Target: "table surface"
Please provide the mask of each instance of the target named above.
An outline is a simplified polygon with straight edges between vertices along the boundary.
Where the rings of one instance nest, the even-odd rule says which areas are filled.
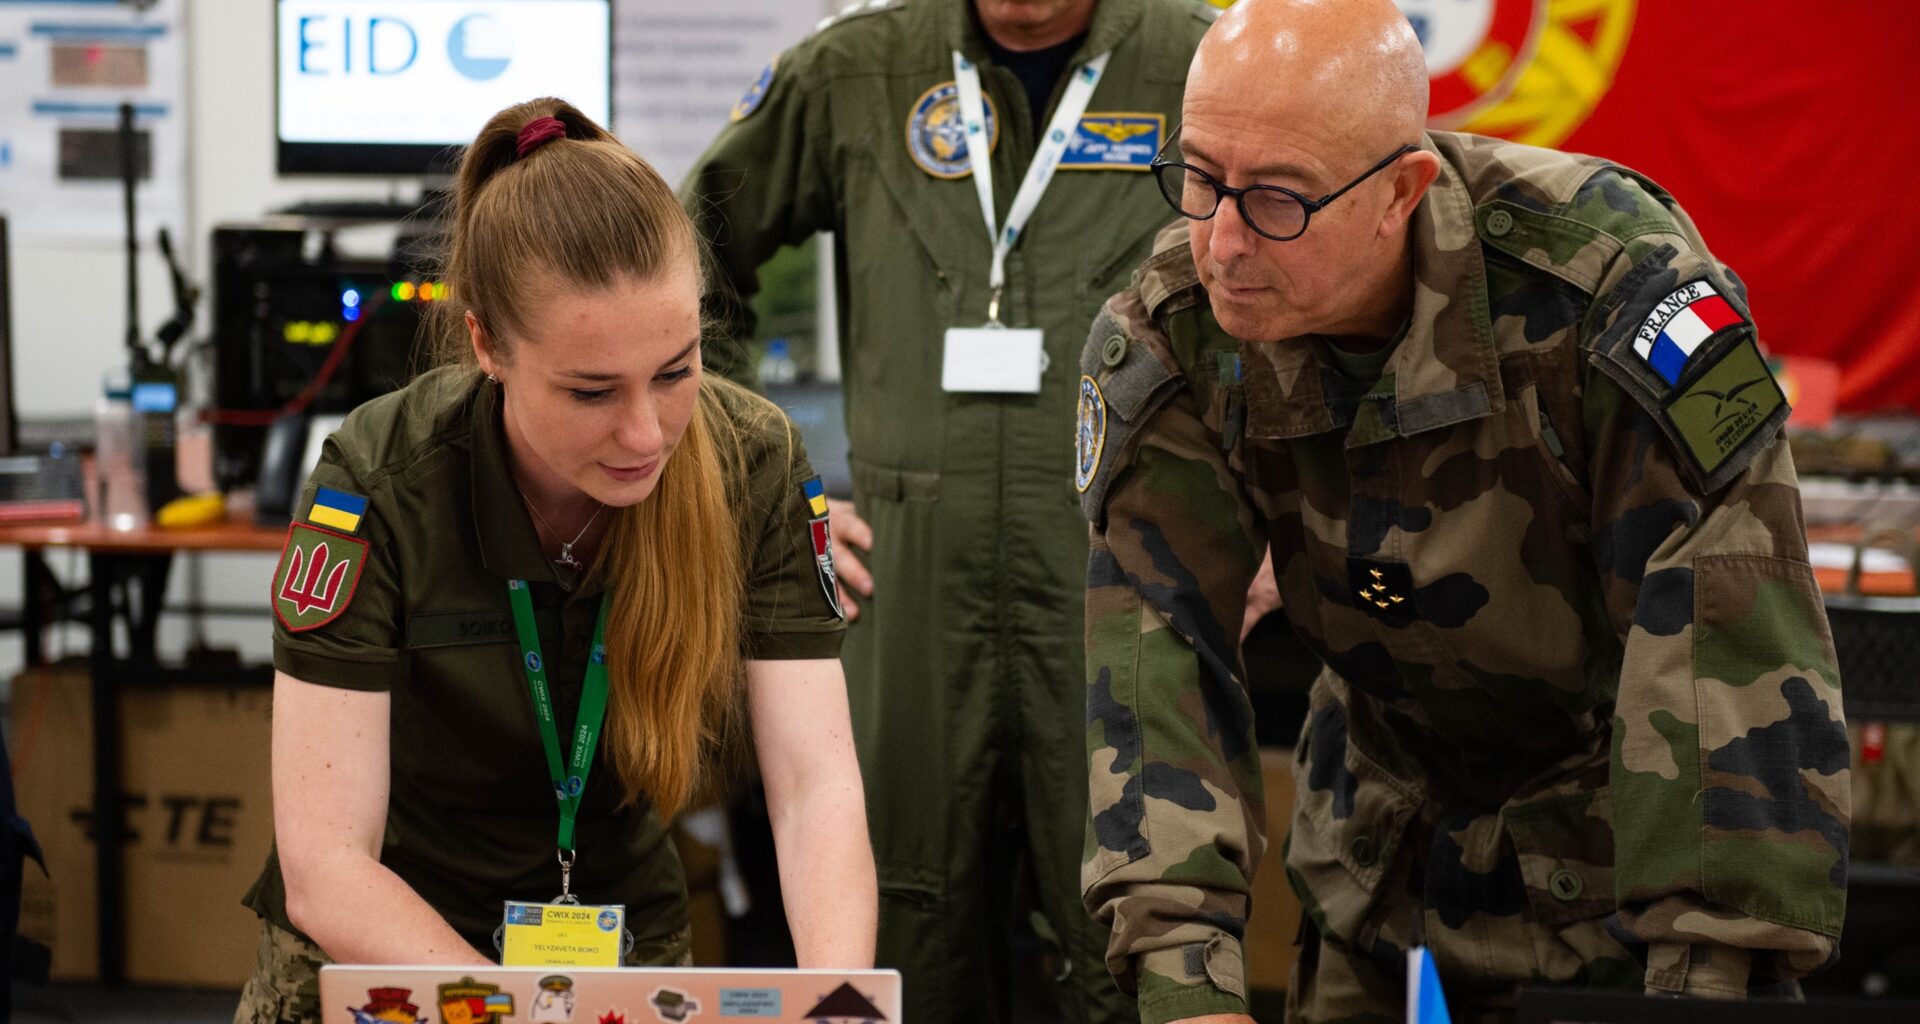
[[[122,554],[161,554],[178,551],[280,552],[287,538],[287,526],[260,526],[253,521],[250,507],[234,508],[225,522],[195,529],[163,529],[148,525],[129,530],[117,530],[95,521],[49,524],[0,524],[0,545],[33,549],[67,547]],[[1863,572],[1861,592],[1876,595],[1915,594],[1915,579],[1911,571],[1885,572]],[[1814,526],[1809,529],[1810,541],[1849,544],[1860,538],[1859,527]],[[1814,572],[1823,592],[1834,593],[1844,591],[1846,570],[1821,565]]]
[[[1871,560],[1863,570],[1859,584],[1860,594],[1872,596],[1911,596],[1916,594],[1916,578],[1912,568],[1905,561],[1913,552],[1879,547],[1876,551],[1883,557],[1893,556],[1899,567],[1876,572]],[[1862,539],[1863,531],[1859,526],[1810,525],[1808,529],[1809,543],[1816,546],[1837,545],[1850,548]],[[1846,591],[1847,569],[1830,564],[1815,564],[1814,571],[1819,588],[1826,594],[1840,594]]]
[[[180,551],[280,552],[285,544],[288,527],[256,525],[248,511],[244,516],[230,515],[226,522],[190,529],[162,529],[148,524],[129,530],[117,530],[94,520],[53,524],[0,524],[0,545],[35,549],[55,547],[82,548],[97,552],[125,554],[162,554]]]

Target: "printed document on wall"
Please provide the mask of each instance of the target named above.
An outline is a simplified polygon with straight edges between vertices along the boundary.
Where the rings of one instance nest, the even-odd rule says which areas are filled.
[[[108,0],[0,0],[0,208],[20,242],[45,245],[113,243],[125,237],[122,185],[124,150],[118,122],[122,103],[132,103],[135,112],[131,150],[139,183],[136,200],[141,240],[148,245],[163,224],[178,234],[184,227],[187,186],[187,138],[184,121],[185,65],[182,0],[132,4]]]
[[[827,11],[845,6],[845,0],[701,0],[697,5],[680,0],[617,0],[615,7],[615,129],[624,142],[647,158],[668,181],[678,183],[729,120],[752,109],[775,75],[774,57],[811,34]]]

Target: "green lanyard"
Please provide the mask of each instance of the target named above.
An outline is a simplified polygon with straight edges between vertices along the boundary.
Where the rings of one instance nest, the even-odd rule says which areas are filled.
[[[556,723],[527,582],[516,578],[508,583],[511,604],[533,702],[560,814],[558,841],[563,867],[571,865],[577,814],[604,718],[608,693],[604,633],[610,596],[602,600],[596,624],[569,758],[563,771]]]

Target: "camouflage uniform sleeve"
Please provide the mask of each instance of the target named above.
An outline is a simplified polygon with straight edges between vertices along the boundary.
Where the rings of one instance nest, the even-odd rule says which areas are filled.
[[[825,85],[812,76],[811,43],[803,43],[776,58],[735,106],[731,119],[681,184],[680,197],[706,246],[707,279],[703,315],[710,328],[703,357],[708,368],[748,387],[756,386],[744,349],[756,328],[756,318],[750,304],[759,287],[759,270],[783,245],[796,245],[835,225],[835,200],[828,156],[833,135]]]
[[[1742,996],[1748,987],[1815,971],[1834,955],[1844,912],[1849,820],[1848,747],[1832,640],[1808,559],[1797,485],[1787,446],[1775,443],[1788,407],[1759,353],[1738,280],[1711,259],[1683,212],[1664,229],[1629,240],[1604,282],[1589,322],[1590,359],[1583,399],[1595,553],[1609,615],[1624,645],[1611,753],[1618,912],[1609,924],[1624,941],[1648,943],[1648,990]],[[1698,313],[1711,330],[1687,359],[1663,363],[1656,347],[1686,333],[1674,319]],[[1696,306],[1702,282],[1728,306]]]
[[[1083,363],[1080,482],[1092,528],[1086,604],[1090,818],[1082,881],[1085,904],[1094,918],[1111,929],[1107,964],[1123,990],[1136,995],[1141,1021],[1151,1024],[1211,1013],[1246,1013],[1241,942],[1249,907],[1250,880],[1264,844],[1264,797],[1238,642],[1245,595],[1265,547],[1265,528],[1221,452],[1221,435],[1207,420],[1206,390],[1185,388],[1165,335],[1148,319],[1135,292],[1113,299],[1096,322]],[[1105,369],[1117,335],[1125,345],[1119,366]]]

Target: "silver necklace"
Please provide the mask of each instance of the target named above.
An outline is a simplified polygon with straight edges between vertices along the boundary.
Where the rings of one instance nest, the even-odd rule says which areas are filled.
[[[562,543],[559,556],[552,560],[555,564],[575,569],[581,568],[582,564],[573,557],[572,550],[605,509],[605,504],[597,503],[597,509],[571,540]],[[550,536],[558,540],[558,534],[522,491],[523,502]]]

